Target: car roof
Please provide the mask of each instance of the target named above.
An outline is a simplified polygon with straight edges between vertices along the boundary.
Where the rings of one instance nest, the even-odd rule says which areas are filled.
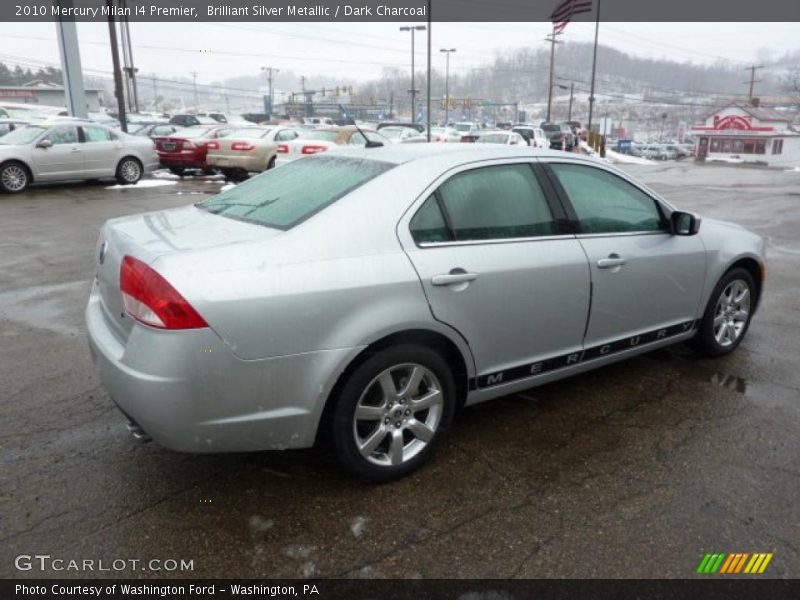
[[[477,160],[509,159],[518,158],[565,158],[583,160],[594,163],[593,159],[576,154],[566,154],[562,151],[554,150],[536,149],[526,146],[520,147],[496,145],[454,144],[394,144],[371,148],[367,148],[359,146],[338,148],[336,152],[336,156],[345,156],[383,161],[398,165],[418,161],[438,161],[445,168]]]

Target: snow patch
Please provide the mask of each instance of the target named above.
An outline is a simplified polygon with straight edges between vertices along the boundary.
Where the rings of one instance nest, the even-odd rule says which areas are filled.
[[[358,516],[351,521],[350,528],[352,533],[354,537],[359,538],[364,532],[365,527],[367,520],[364,516]]]
[[[800,172],[800,166],[795,166],[795,167],[787,169],[785,170],[788,172]]]
[[[220,188],[220,191],[226,191],[235,187],[236,187],[236,184],[232,183],[227,183]]]
[[[133,185],[121,185],[119,184],[105,187],[107,188],[104,189],[115,190],[151,188],[174,185],[178,182],[174,181],[154,179],[144,179]]]
[[[285,548],[283,552],[287,557],[295,559],[303,559],[308,558],[311,554],[317,548],[314,546],[292,545]]]
[[[270,529],[274,526],[274,521],[271,519],[265,519],[262,517],[257,515],[253,515],[249,520],[249,525],[252,530],[256,532],[264,532]]]

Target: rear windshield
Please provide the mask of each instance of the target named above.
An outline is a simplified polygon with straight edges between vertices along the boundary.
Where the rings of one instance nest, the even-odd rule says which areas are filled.
[[[245,128],[243,129],[237,129],[225,134],[223,137],[252,139],[262,138],[268,134],[270,130],[261,128]]]
[[[541,124],[541,129],[547,132],[551,132],[560,131],[561,129],[559,125],[553,124],[543,124],[542,126]]]
[[[314,156],[293,161],[276,169],[271,169],[196,206],[212,213],[283,230],[290,229],[362,185],[393,167],[391,163],[346,157]]]
[[[300,139],[311,140],[334,141],[340,136],[341,132],[337,130],[310,130],[301,132]]]

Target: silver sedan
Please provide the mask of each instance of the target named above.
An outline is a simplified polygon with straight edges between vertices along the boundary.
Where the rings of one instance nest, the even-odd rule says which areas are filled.
[[[105,386],[139,438],[149,436],[168,448],[192,452],[222,452],[309,447],[320,440],[330,443],[345,466],[363,479],[382,480],[403,476],[423,464],[448,429],[459,406],[476,404],[685,340],[706,355],[726,355],[742,343],[761,295],[766,270],[764,240],[738,226],[685,213],[619,170],[588,158],[523,147],[403,144],[376,148],[352,148],[305,158],[266,173],[197,205],[111,220],[102,229],[96,251],[96,276],[86,312],[91,349]]]
[[[128,135],[101,125],[72,121],[57,121],[51,124],[38,124],[15,130],[0,138],[0,190],[10,194],[24,191],[31,183],[91,179],[114,177],[122,184],[136,184],[144,173],[154,170],[158,165],[158,159],[153,143],[150,139]]]

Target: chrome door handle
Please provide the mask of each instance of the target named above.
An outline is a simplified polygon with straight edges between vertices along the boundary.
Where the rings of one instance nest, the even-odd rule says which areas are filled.
[[[597,264],[598,268],[605,269],[621,266],[626,264],[627,260],[615,254],[611,254],[608,258],[599,259],[596,264]]]
[[[437,275],[433,276],[431,280],[434,286],[446,286],[461,283],[465,283],[473,281],[479,276],[475,273],[471,273],[458,269],[453,269],[450,273]]]

